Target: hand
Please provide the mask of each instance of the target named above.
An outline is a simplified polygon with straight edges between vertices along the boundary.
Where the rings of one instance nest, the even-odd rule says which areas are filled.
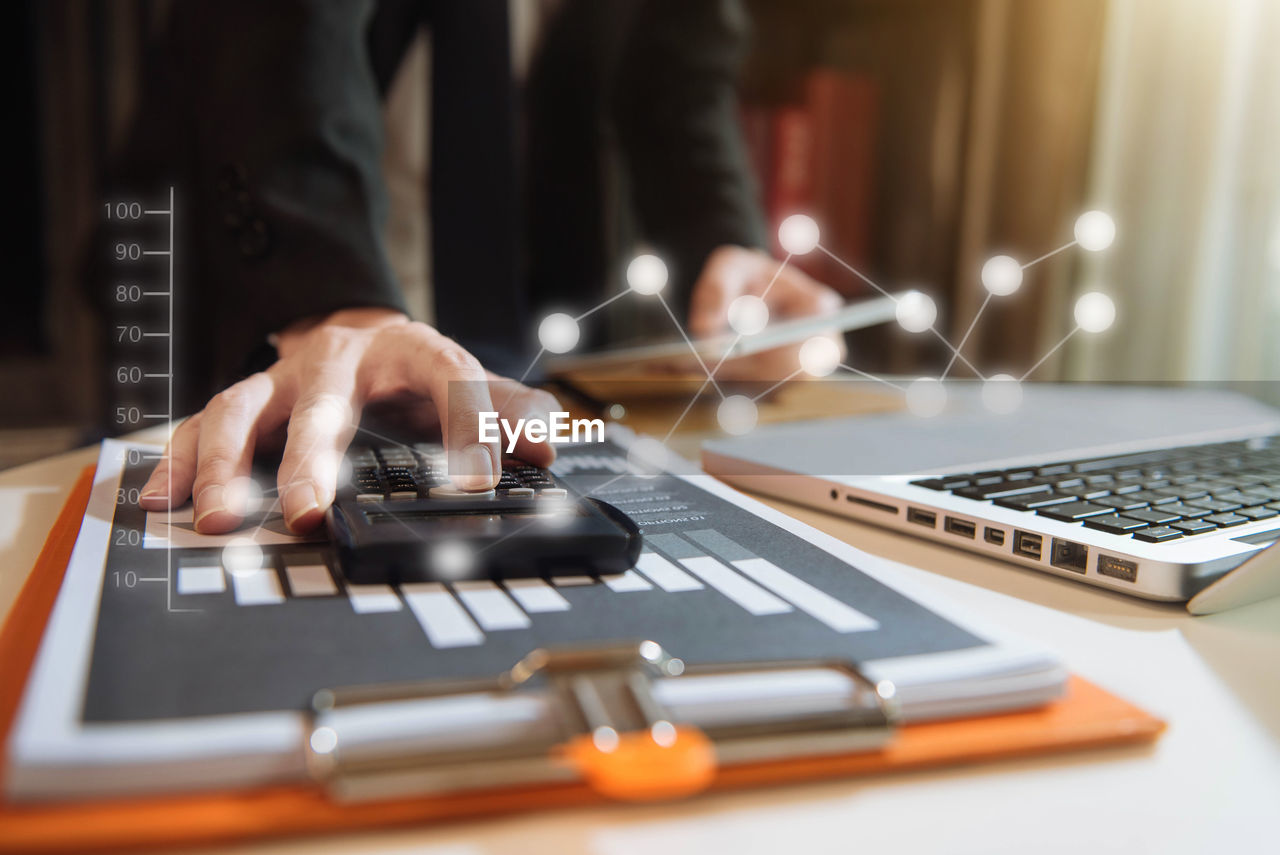
[[[461,489],[476,491],[493,488],[501,474],[499,444],[479,442],[478,412],[497,411],[502,418],[547,418],[550,411],[560,409],[552,396],[485,371],[475,357],[436,330],[390,309],[365,308],[340,311],[319,320],[300,322],[278,335],[278,361],[265,371],[234,384],[213,398],[203,411],[185,420],[174,432],[164,456],[142,490],[140,503],[145,510],[164,510],[193,496],[195,529],[204,534],[224,533],[235,529],[245,516],[252,459],[256,445],[288,428],[277,482],[283,515],[290,530],[301,533],[316,527],[334,498],[341,458],[356,431],[366,405],[394,408],[419,430],[438,423],[443,433],[451,481]],[[533,465],[550,465],[555,452],[549,443],[529,443],[522,439],[515,452]]]
[[[842,306],[843,301],[839,294],[790,264],[779,272],[781,263],[762,251],[734,246],[723,246],[716,249],[708,258],[693,290],[689,314],[690,333],[696,338],[711,337],[728,331],[728,309],[733,300],[745,294],[762,295],[770,311],[770,322],[796,317],[831,314]],[[726,361],[716,375],[728,379],[746,379],[776,381],[789,376],[799,368],[799,343]],[[845,352],[842,338],[833,332],[832,337],[840,347],[841,355]]]

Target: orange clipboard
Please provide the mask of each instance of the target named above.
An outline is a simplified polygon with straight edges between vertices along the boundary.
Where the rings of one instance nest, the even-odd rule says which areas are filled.
[[[0,805],[0,852],[80,852],[223,843],[262,837],[351,831],[608,802],[608,797],[582,782],[568,782],[354,804],[333,801],[321,787],[303,784],[238,791],[41,805]],[[1166,727],[1163,721],[1078,677],[1071,677],[1064,698],[1037,709],[976,718],[904,725],[887,747],[875,751],[750,763],[717,769],[706,790],[724,791],[794,782],[935,768],[1085,749],[1153,742]],[[53,608],[90,494],[93,467],[81,473],[0,633],[0,662],[6,663],[0,681],[0,769],[6,762],[8,736],[49,614]]]

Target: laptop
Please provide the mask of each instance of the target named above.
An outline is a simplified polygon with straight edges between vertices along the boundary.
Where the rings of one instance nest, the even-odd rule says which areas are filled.
[[[745,436],[708,441],[702,448],[703,469],[734,485],[966,549],[1057,576],[1153,600],[1180,602],[1189,600],[1280,538],[1280,412],[1244,395],[1213,388],[1025,384],[1021,406],[1011,414],[994,414],[983,405],[980,383],[947,383],[948,405],[940,415],[926,419],[906,412],[765,426]]]

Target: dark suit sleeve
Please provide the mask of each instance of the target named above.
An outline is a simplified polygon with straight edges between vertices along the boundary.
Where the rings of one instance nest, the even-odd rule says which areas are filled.
[[[205,255],[211,268],[200,277],[205,287],[216,287],[219,315],[237,318],[220,346],[245,357],[270,333],[302,318],[353,306],[384,306],[403,310],[403,299],[387,260],[380,233],[387,206],[381,169],[382,125],[379,94],[365,41],[373,4],[351,0],[336,2],[221,0],[174,4],[174,33],[183,53],[185,97],[193,130],[194,188],[200,204],[212,207]]]
[[[748,35],[747,15],[736,0],[640,0],[619,63],[613,116],[630,174],[631,190],[644,236],[667,258],[676,284],[687,292],[710,251],[722,244],[763,247],[767,245],[766,228],[748,163],[737,111],[737,78]]]

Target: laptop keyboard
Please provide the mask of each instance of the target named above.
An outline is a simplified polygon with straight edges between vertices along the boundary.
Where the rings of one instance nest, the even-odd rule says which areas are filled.
[[[1178,447],[1155,451],[921,479],[910,482],[915,485],[968,498],[1147,542],[1166,542],[1280,516],[1280,435],[1243,441]]]

